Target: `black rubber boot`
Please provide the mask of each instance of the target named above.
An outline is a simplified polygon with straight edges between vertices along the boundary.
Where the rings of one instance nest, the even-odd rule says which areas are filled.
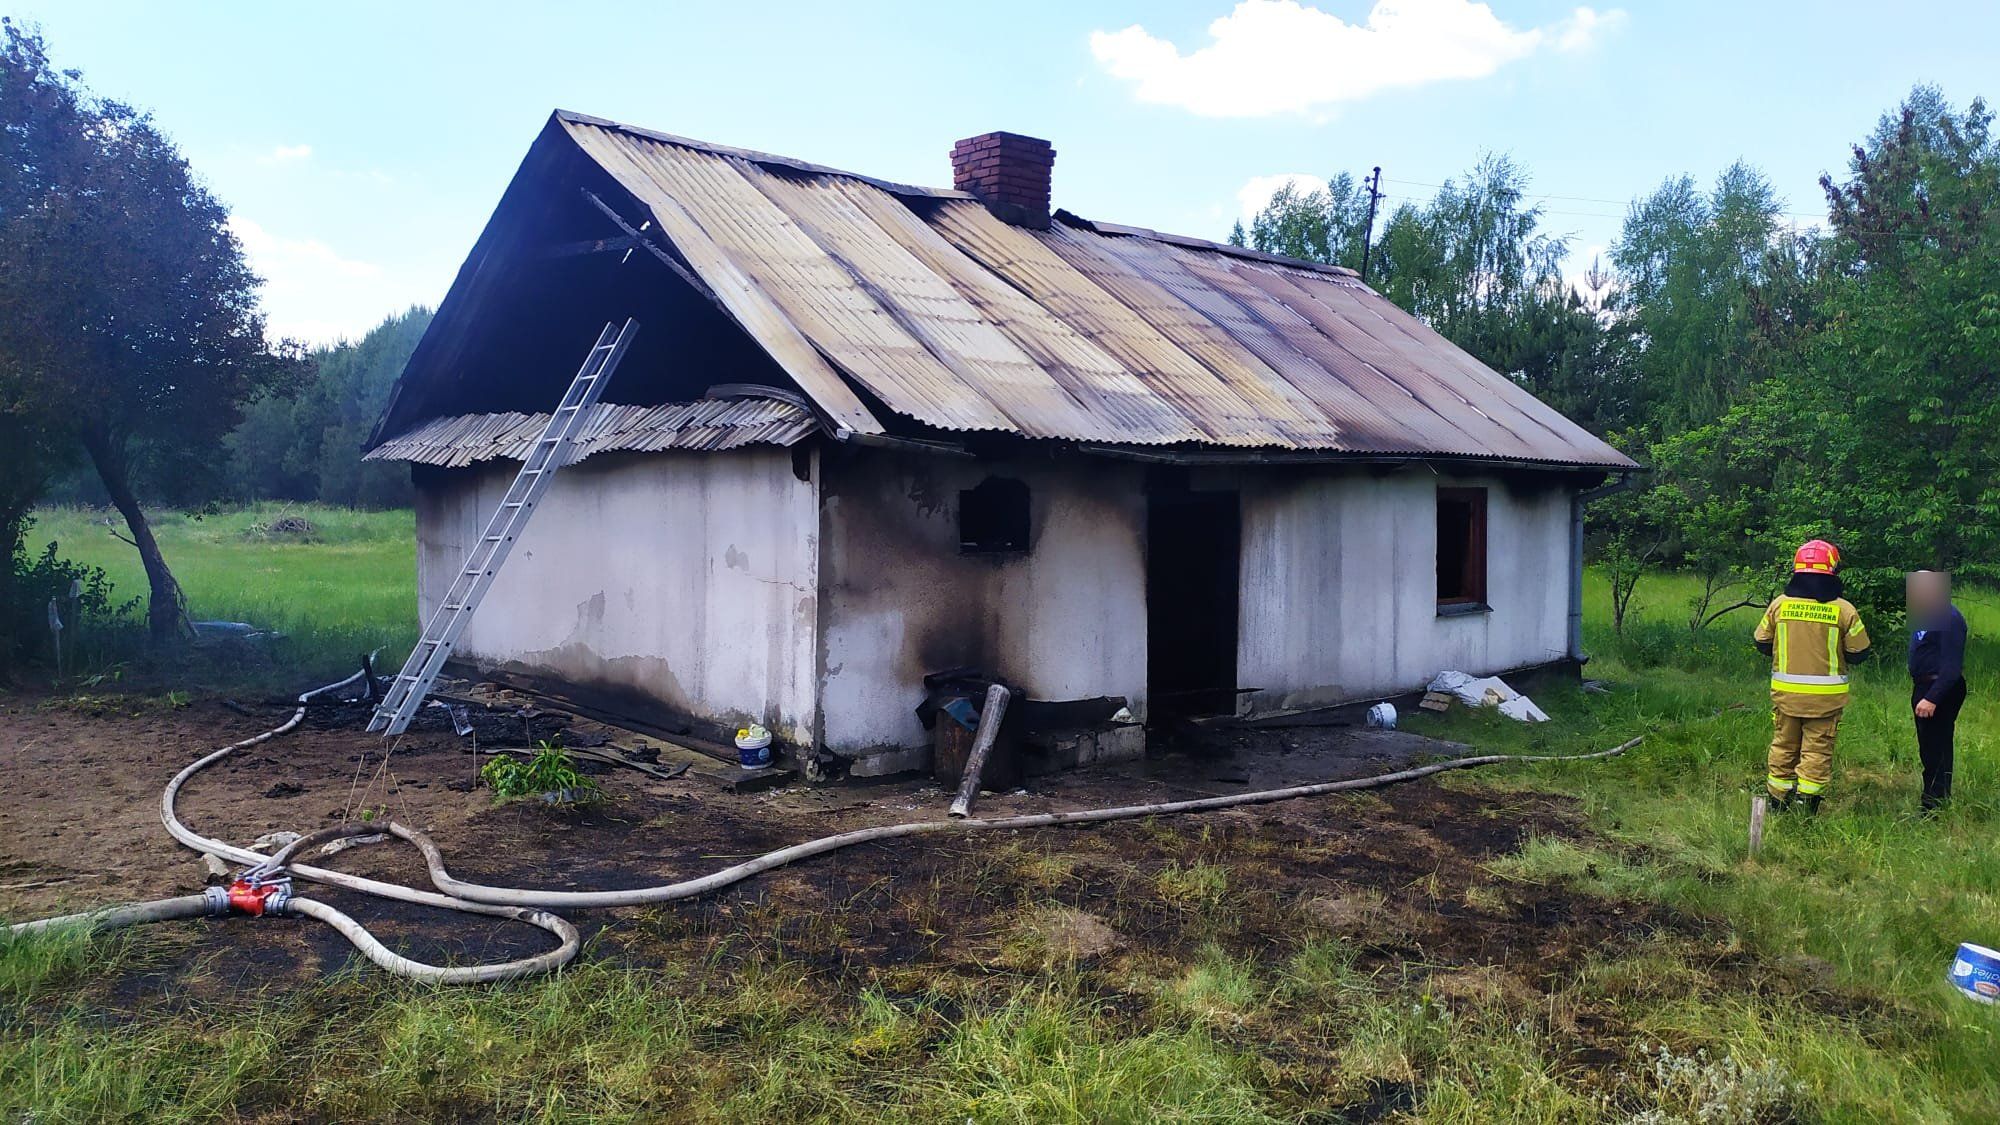
[[[1823,795],[1813,794],[1799,798],[1807,815],[1816,815],[1820,808]]]
[[[1789,792],[1782,794],[1773,794],[1767,789],[1766,793],[1767,799],[1767,808],[1772,812],[1784,812],[1794,805],[1794,795]]]

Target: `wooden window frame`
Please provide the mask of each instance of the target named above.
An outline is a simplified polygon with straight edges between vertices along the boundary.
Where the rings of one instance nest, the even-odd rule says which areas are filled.
[[[1488,490],[1483,487],[1438,487],[1437,492],[1437,513],[1441,523],[1447,502],[1467,505],[1469,519],[1466,531],[1466,545],[1457,595],[1448,598],[1441,593],[1436,602],[1441,612],[1464,612],[1487,607],[1488,585]],[[1436,554],[1438,567],[1444,566],[1443,534],[1440,526]],[[1441,591],[1444,575],[1440,569],[1438,576]]]

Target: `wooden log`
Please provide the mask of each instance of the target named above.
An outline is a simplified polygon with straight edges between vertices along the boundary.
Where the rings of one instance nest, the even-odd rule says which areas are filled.
[[[967,816],[980,787],[980,777],[998,734],[1010,697],[1008,689],[997,683],[989,686],[973,746],[966,764],[956,797],[949,810],[950,816],[961,818]]]

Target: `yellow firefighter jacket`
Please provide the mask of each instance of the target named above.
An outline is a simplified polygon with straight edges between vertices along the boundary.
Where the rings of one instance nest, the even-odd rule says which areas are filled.
[[[1754,640],[1771,648],[1772,664],[1771,689],[1775,709],[1786,714],[1809,719],[1837,714],[1844,708],[1848,696],[1850,658],[1869,650],[1871,642],[1857,609],[1843,597],[1826,603],[1782,594],[1771,603],[1755,631]]]

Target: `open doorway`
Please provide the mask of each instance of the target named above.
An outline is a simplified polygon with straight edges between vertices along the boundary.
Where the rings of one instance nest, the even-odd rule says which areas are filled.
[[[1239,611],[1240,509],[1238,493],[1167,490],[1148,494],[1147,543],[1148,712],[1152,719],[1233,713],[1235,707]]]

